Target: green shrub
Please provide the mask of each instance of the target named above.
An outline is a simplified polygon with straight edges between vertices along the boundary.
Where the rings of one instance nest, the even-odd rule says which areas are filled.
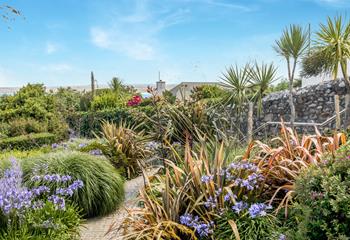
[[[72,200],[76,205],[82,209],[82,213],[87,217],[91,217],[103,215],[113,212],[123,200],[124,196],[123,180],[113,166],[106,160],[100,157],[96,157],[85,153],[70,151],[63,151],[54,153],[42,155],[38,157],[29,158],[23,161],[24,170],[26,174],[25,178],[28,183],[32,176],[32,173],[27,169],[31,169],[33,166],[48,165],[48,173],[56,173],[64,175],[69,175],[76,179],[82,180],[84,184],[83,188],[73,195]]]
[[[101,122],[104,121],[118,123],[122,121],[132,124],[138,123],[142,122],[145,118],[145,116],[152,116],[154,113],[152,106],[137,106],[139,107],[127,108],[128,107],[98,111],[82,112],[74,114],[68,117],[68,123],[71,129],[73,129],[79,136],[84,137],[94,137],[94,133],[98,133],[102,130],[101,126]],[[144,130],[149,130],[149,127],[147,125],[143,125]]]
[[[99,110],[110,109],[119,108],[125,106],[127,101],[130,96],[128,95],[119,95],[118,93],[112,92],[107,92],[94,98],[91,104],[91,109],[94,110]]]
[[[205,99],[213,99],[222,97],[227,92],[223,88],[216,85],[201,85],[203,86],[198,86],[193,88],[193,90],[191,90],[191,93],[190,98],[194,101],[199,101]]]
[[[9,121],[9,136],[12,137],[29,134],[32,133],[36,133],[47,132],[47,124],[43,122],[40,122],[34,119],[28,118],[20,118]]]
[[[32,119],[40,123],[40,127],[43,128],[48,127],[47,131],[56,134],[57,137],[62,138],[67,137],[68,128],[61,110],[59,109],[56,97],[52,94],[46,92],[44,85],[40,84],[28,84],[20,89],[15,95],[3,97],[0,103],[0,122],[8,123],[20,121],[16,119]],[[35,123],[34,130],[32,126],[26,129],[37,133],[39,125]],[[21,122],[17,124],[21,126],[29,124]],[[20,128],[23,132],[26,127],[25,126]],[[15,135],[22,134],[21,131],[15,133]],[[40,128],[40,132],[46,130]],[[9,129],[15,131],[18,129]]]
[[[51,146],[47,146],[49,147],[34,148],[36,149],[26,150],[5,150],[1,152],[0,153],[0,163],[1,161],[1,160],[5,160],[10,158],[13,157],[17,159],[24,159],[30,157],[32,157],[42,155],[42,154],[51,152],[52,150]],[[0,170],[1,168],[1,163],[0,165]]]
[[[298,230],[296,240],[301,238],[313,240],[314,239],[350,239],[350,161],[349,156],[350,154],[349,147],[343,147],[342,150],[338,151],[338,155],[335,160],[330,157],[326,159],[327,163],[319,167],[315,167],[310,169],[300,176],[296,183],[296,200],[299,202],[294,205],[295,210],[298,211],[300,216],[296,216],[299,220]]]
[[[50,133],[34,133],[36,134],[21,135],[21,136],[5,138],[4,139],[0,139],[0,149],[11,149],[26,150],[35,148],[47,144],[51,144],[55,142],[56,141],[56,137],[54,134]]]

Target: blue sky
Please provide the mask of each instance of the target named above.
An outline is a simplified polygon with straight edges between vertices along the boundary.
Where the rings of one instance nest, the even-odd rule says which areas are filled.
[[[284,78],[286,71],[283,60],[275,54],[271,46],[280,35],[285,26],[294,23],[306,26],[310,23],[313,30],[317,30],[319,22],[325,22],[327,16],[333,16],[337,14],[346,14],[350,8],[350,0],[58,0],[11,0],[4,2],[20,10],[25,18],[17,18],[15,22],[9,23],[11,30],[7,29],[7,23],[0,23],[1,36],[0,41],[0,87],[20,86],[29,82],[39,82],[50,86],[73,85],[89,85],[90,70],[93,70],[99,84],[106,84],[114,75],[119,77],[127,84],[151,84],[157,80],[160,70],[162,79],[170,83],[185,81],[216,81],[227,66],[236,63],[242,65],[246,62],[254,60],[269,62],[273,61],[279,68],[279,75]]]

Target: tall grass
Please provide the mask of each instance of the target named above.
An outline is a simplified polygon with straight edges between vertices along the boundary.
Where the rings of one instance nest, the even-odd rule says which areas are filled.
[[[95,157],[85,153],[70,151],[63,151],[39,156],[26,159],[22,161],[25,174],[24,178],[29,185],[31,183],[30,179],[36,174],[31,170],[35,169],[39,170],[43,168],[47,168],[44,172],[51,173],[56,173],[64,175],[69,175],[76,179],[81,179],[85,186],[72,196],[72,201],[82,209],[82,214],[86,217],[91,217],[104,215],[113,212],[124,199],[124,193],[123,180],[120,175],[110,163],[106,159],[99,157]],[[52,187],[56,186],[54,182],[52,182]]]

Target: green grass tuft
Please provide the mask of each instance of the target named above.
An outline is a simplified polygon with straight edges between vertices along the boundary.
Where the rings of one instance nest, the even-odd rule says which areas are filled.
[[[72,201],[82,209],[82,214],[86,217],[92,217],[104,215],[113,212],[124,199],[124,191],[123,180],[119,173],[115,169],[106,159],[75,151],[63,151],[61,152],[51,153],[24,159],[22,163],[25,175],[24,178],[27,183],[30,183],[29,179],[33,176],[32,169],[37,165],[47,164],[49,173],[55,173],[72,176],[75,179],[81,179],[84,183],[84,187],[72,196]],[[56,183],[52,183],[54,187]]]

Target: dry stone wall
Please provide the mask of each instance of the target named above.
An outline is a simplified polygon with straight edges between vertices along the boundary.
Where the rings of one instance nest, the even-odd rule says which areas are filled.
[[[338,81],[331,80],[319,84],[297,89],[294,95],[294,102],[296,110],[296,122],[315,123],[323,123],[328,119],[335,115],[334,98],[336,94],[340,96],[340,110],[344,109],[345,103],[346,88],[343,80],[336,80]],[[255,109],[254,117],[255,115],[254,124],[255,129],[266,122],[279,122],[282,117],[284,121],[289,121],[290,117],[290,109],[288,99],[288,91],[283,91],[270,94],[263,99],[262,111],[259,117]],[[263,130],[266,132],[276,131],[277,126],[270,125],[267,129]],[[309,132],[315,128],[311,127],[303,127],[301,130],[305,132]],[[334,128],[335,122],[331,122],[333,123],[323,126],[329,129]],[[244,122],[242,131],[246,129],[246,125]],[[260,135],[266,133],[260,132]]]

